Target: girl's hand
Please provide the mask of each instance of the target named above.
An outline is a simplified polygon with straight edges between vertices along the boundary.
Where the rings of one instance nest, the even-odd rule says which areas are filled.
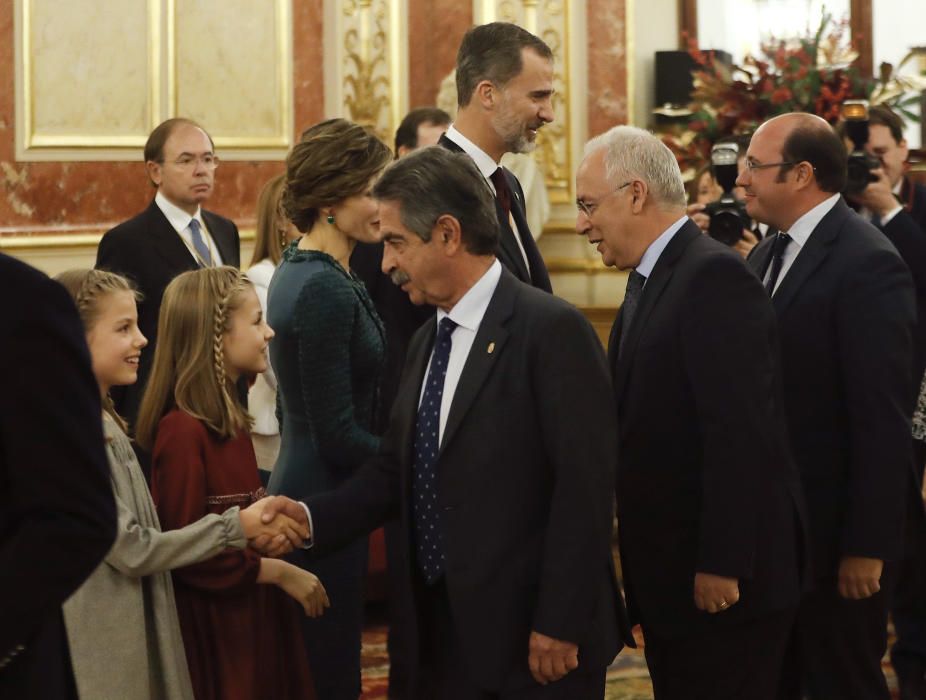
[[[289,595],[302,605],[307,616],[314,618],[322,615],[325,608],[330,607],[330,602],[323,586],[319,579],[313,574],[287,562],[279,562],[285,565],[280,574],[279,586]]]

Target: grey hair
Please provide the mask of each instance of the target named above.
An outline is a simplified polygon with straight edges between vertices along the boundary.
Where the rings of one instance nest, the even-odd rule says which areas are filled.
[[[468,155],[452,152],[438,145],[419,149],[391,164],[374,186],[373,195],[377,199],[398,203],[402,224],[426,242],[430,241],[432,229],[442,215],[451,215],[460,223],[462,241],[466,250],[473,255],[495,254],[498,245],[499,227],[493,195],[485,178]]]
[[[614,186],[619,186],[618,180],[636,178],[645,181],[657,206],[664,208],[686,207],[687,201],[684,183],[677,160],[669,148],[650,132],[636,127],[622,125],[613,128],[589,141],[585,147],[585,156],[601,149],[606,149],[604,160],[607,180]]]

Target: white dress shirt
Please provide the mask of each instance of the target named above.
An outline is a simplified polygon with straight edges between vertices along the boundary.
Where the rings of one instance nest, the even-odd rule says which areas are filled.
[[[460,132],[451,124],[445,134],[447,138],[462,148],[465,153],[471,157],[486,180],[493,193],[497,195],[494,183],[490,180],[491,176],[499,166],[492,158]],[[509,213],[509,221],[517,244],[528,272],[531,273],[521,236],[513,217]],[[517,194],[512,190],[512,197],[517,198]]]
[[[502,270],[500,263],[496,259],[484,274],[463,296],[448,313],[438,308],[435,323],[439,325],[443,318],[449,316],[457,325],[451,335],[451,349],[444,383],[440,410],[439,429],[439,445],[442,441],[446,422],[457,386],[480,325],[500,279]],[[429,358],[428,369],[425,373],[419,396],[419,406],[424,394],[427,375],[431,362]]]
[[[797,220],[787,232],[791,239],[782,257],[782,266],[772,294],[774,296],[795,260],[811,235],[820,222],[839,200],[840,194],[834,194],[807,212]],[[766,285],[771,275],[772,265],[769,264],[762,282]]]
[[[645,277],[647,282],[659,258],[665,249],[676,234],[689,219],[687,215],[680,218],[670,226],[656,239],[649,245],[641,258],[640,262],[635,268],[636,272]]]
[[[213,266],[221,266],[223,262],[217,247],[202,217],[202,209],[198,207],[196,213],[192,216],[168,200],[159,190],[154,198],[156,204],[184,242],[192,257],[199,262],[197,257],[194,253],[195,249],[193,245],[192,232],[190,228],[190,223],[194,218],[199,221],[203,239],[209,247],[211,253]]]

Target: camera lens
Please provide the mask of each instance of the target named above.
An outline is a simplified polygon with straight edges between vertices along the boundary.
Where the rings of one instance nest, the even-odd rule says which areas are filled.
[[[744,223],[740,215],[734,210],[727,209],[718,211],[711,215],[710,223],[708,232],[711,237],[724,244],[730,246],[734,245],[742,236],[742,232]]]

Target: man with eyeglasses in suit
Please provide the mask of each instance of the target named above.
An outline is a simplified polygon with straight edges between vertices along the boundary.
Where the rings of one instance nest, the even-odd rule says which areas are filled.
[[[136,284],[143,297],[138,306],[139,328],[149,341],[149,346],[142,355],[136,385],[115,388],[112,392],[116,410],[133,424],[152,363],[157,336],[158,315],[164,290],[171,280],[182,272],[208,266],[227,265],[238,267],[240,263],[239,236],[235,223],[200,207],[212,193],[218,160],[211,137],[203,128],[188,118],[174,118],[161,123],[149,136],[144,151],[146,173],[156,193],[152,202],[143,212],[110,230],[103,236],[98,249],[96,267],[125,275]]]

